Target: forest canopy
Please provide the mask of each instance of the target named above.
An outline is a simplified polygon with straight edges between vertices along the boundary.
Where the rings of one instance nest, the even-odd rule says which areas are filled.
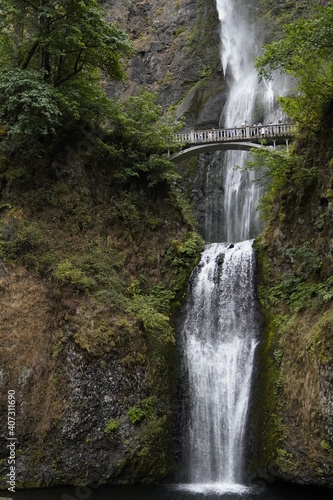
[[[41,165],[64,165],[64,142],[72,140],[80,143],[83,126],[90,130],[103,129],[103,140],[95,141],[95,148],[98,141],[103,167],[107,165],[114,182],[125,184],[139,180],[150,186],[175,179],[174,166],[166,158],[173,132],[181,128],[182,122],[174,119],[174,113],[165,115],[161,107],[157,103],[157,95],[148,93],[145,89],[121,103],[107,95],[101,83],[104,77],[113,80],[122,80],[125,75],[123,61],[135,54],[133,45],[126,33],[117,23],[107,22],[105,13],[96,0],[0,0],[0,151],[8,158],[23,163],[26,172],[28,160],[35,166],[37,157]],[[76,162],[82,161],[75,153]]]
[[[103,71],[115,79],[121,79],[124,75],[120,60],[121,56],[133,54],[132,44],[124,31],[115,23],[110,23],[105,20],[105,15],[96,0],[87,0],[83,2],[79,0],[0,0],[0,6],[1,18],[0,19],[2,52],[0,61],[1,67],[15,67],[24,70],[31,70],[40,72],[44,80],[51,83],[56,87],[60,87],[83,71],[88,72],[96,68]]]
[[[22,139],[33,136],[37,139],[54,133],[57,128],[78,121],[101,123],[101,119],[108,111],[108,99],[100,84],[102,74],[119,81],[125,76],[120,58],[132,56],[134,52],[132,43],[121,27],[105,20],[105,13],[99,6],[97,0],[88,0],[84,2],[77,0],[0,0],[0,114],[2,129],[7,131],[7,144],[15,148]],[[18,143],[13,142],[16,136]]]

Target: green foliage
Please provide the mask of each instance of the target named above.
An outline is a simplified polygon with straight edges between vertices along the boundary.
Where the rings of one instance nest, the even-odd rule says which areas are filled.
[[[25,220],[22,212],[16,209],[11,209],[5,216],[2,221],[0,227],[0,251],[7,257],[14,260],[20,257],[24,257],[27,253],[36,252],[41,248],[44,242],[43,236],[38,226]]]
[[[141,422],[144,418],[155,419],[156,403],[157,401],[156,396],[151,396],[141,401],[138,404],[129,409],[128,413],[131,423],[134,424]]]
[[[62,286],[71,285],[73,286],[75,290],[83,292],[87,291],[95,286],[96,282],[95,282],[94,278],[87,276],[84,272],[73,265],[69,259],[65,259],[60,262],[54,271],[53,276],[58,284]]]
[[[321,263],[311,247],[308,241],[299,246],[295,246],[282,249],[282,253],[286,260],[294,265],[296,272],[297,277],[303,280],[308,279],[313,273],[317,272],[320,268]]]
[[[117,169],[113,173],[115,179],[122,184],[127,184],[132,182],[144,180],[150,188],[164,181],[170,183],[180,178],[176,172],[174,164],[167,159],[166,154],[167,150],[173,145],[172,134],[179,130],[183,124],[183,120],[176,120],[173,113],[163,115],[162,108],[157,102],[157,94],[152,94],[143,89],[138,95],[129,97],[124,103],[115,103],[112,114],[112,133],[104,145],[105,152],[112,166],[117,165]]]
[[[145,414],[144,410],[137,406],[133,406],[128,412],[129,417],[132,424],[134,424],[138,423],[143,420],[144,416],[145,418]]]
[[[331,449],[331,447],[329,443],[323,439],[321,442],[321,445],[322,449],[327,450],[325,451],[330,451]]]
[[[303,128],[317,131],[322,120],[327,104],[331,102],[333,90],[333,6],[327,6],[317,10],[311,19],[302,19],[284,26],[285,37],[264,47],[264,54],[257,59],[257,66],[260,78],[269,78],[274,71],[278,69],[296,78],[297,84],[294,95],[281,98],[282,107],[291,117],[299,122]]]
[[[319,282],[319,274],[321,262],[310,247],[308,241],[302,245],[285,249],[282,252],[286,260],[291,265],[291,269],[285,273],[279,283],[271,287],[268,291],[268,298],[271,305],[275,306],[282,302],[286,303],[289,306],[291,313],[296,313],[312,305],[317,307],[330,301],[333,297],[333,276],[324,281]]]
[[[317,176],[317,171],[316,167],[306,165],[301,157],[292,152],[261,149],[253,149],[251,152],[252,156],[252,160],[246,162],[245,170],[248,169],[257,171],[259,175],[257,179],[265,188],[265,193],[259,203],[258,208],[262,219],[267,220],[272,216],[274,209],[274,203],[277,198],[295,199],[295,189],[297,194],[297,201],[301,200],[303,196],[311,187],[315,183]]]
[[[166,257],[175,274],[178,275],[179,283],[180,288],[183,284],[183,282],[186,278],[189,268],[193,269],[203,248],[203,241],[200,235],[196,233],[189,233],[183,243],[177,240],[173,240],[171,245],[166,253]]]
[[[173,240],[166,253],[166,259],[174,274],[173,285],[173,289],[179,302],[175,305],[180,305],[185,296],[184,289],[192,271],[199,260],[200,254],[203,250],[204,244],[202,237],[198,234],[194,232],[189,232],[184,242]]]
[[[121,221],[124,233],[129,240],[133,240],[140,226],[141,217],[140,208],[140,195],[136,192],[123,192],[122,197],[114,196],[111,200],[110,206],[106,214],[107,220],[112,224]]]
[[[176,240],[172,241],[172,246],[168,249],[167,258],[170,262],[171,266],[178,272],[182,272],[185,268],[192,264],[202,250],[203,246],[203,241],[200,235],[196,233],[189,233],[184,243],[182,243]]]
[[[4,70],[0,75],[0,118],[5,119],[9,129],[8,134],[45,135],[55,131],[55,127],[59,124],[59,118],[61,114],[60,105],[64,103],[64,100],[59,92],[41,80],[39,74],[35,72],[24,71],[19,69]]]
[[[97,0],[87,0],[83,2],[79,0],[44,0],[44,2],[19,0],[0,0],[1,18],[1,37],[4,44],[0,64],[11,62],[18,68],[40,71],[47,82],[51,83],[56,87],[60,87],[79,74],[87,71],[91,68],[97,68],[116,79],[121,79],[123,75],[120,59],[121,56],[133,54],[132,46],[123,30],[116,24],[109,23],[105,19],[105,14],[98,5]]]
[[[275,349],[273,354],[274,358],[275,361],[277,365],[280,365],[283,357],[283,351],[282,353],[281,349]]]
[[[277,452],[276,463],[280,466],[283,471],[290,473],[296,470],[298,466],[298,463],[294,456],[284,448],[277,448]]]
[[[156,285],[152,287],[150,294],[150,298],[151,302],[155,309],[161,313],[168,313],[170,309],[170,303],[174,300],[175,296],[175,291],[167,289],[161,284],[160,285]]]
[[[105,432],[109,437],[111,441],[115,436],[116,432],[120,426],[120,421],[115,419],[111,418],[108,423],[105,429]]]
[[[11,144],[11,151],[20,146],[20,139],[29,137],[37,141],[78,120],[99,124],[109,111],[109,102],[100,84],[101,71],[114,79],[122,79],[124,75],[120,61],[120,57],[133,55],[133,47],[125,33],[117,24],[106,22],[104,13],[96,0],[89,0],[85,2],[78,0],[50,0],[38,1],[12,0],[8,1],[0,0],[0,41],[1,45],[0,58],[0,118],[8,127],[7,145]],[[18,138],[15,142],[13,136]]]
[[[289,319],[290,319],[288,315],[286,315],[276,314],[272,320],[272,322],[275,328],[278,333],[283,333],[288,324]],[[271,300],[271,298],[269,295],[269,300]]]
[[[169,317],[167,314],[159,312],[156,306],[158,304],[158,300],[152,295],[145,295],[135,294],[133,298],[130,302],[127,309],[128,311],[136,316],[142,324],[144,331],[155,338],[158,342],[175,343],[172,327],[170,325]]]
[[[111,309],[119,310],[124,308],[127,300],[123,294],[124,290],[124,286],[120,274],[123,264],[116,252],[109,248],[100,248],[92,242],[81,255],[70,254],[59,261],[59,256],[54,256],[50,266],[51,277],[54,279],[57,286],[63,287],[70,286],[77,292],[91,292],[101,302],[105,304]]]
[[[7,131],[1,141],[0,147],[5,153],[20,152],[26,158],[36,155],[36,151],[31,145],[39,142],[39,148],[44,137],[55,134],[62,122],[63,116],[71,112],[69,103],[58,90],[44,82],[37,72],[24,71],[17,69],[5,70],[0,73],[0,118]]]
[[[308,352],[312,355],[317,365],[326,366],[331,366],[333,359],[333,339],[332,334],[333,318],[333,314],[332,310],[328,310],[321,316],[319,320],[314,326],[310,340],[308,341],[307,348]]]

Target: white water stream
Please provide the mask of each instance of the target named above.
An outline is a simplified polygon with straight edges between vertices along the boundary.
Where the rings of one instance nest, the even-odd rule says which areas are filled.
[[[192,489],[211,489],[232,490],[244,480],[244,458],[245,438],[255,350],[259,336],[259,326],[255,296],[255,261],[251,239],[260,232],[256,208],[260,195],[260,189],[253,181],[255,175],[234,169],[235,165],[244,166],[248,154],[236,151],[223,154],[223,187],[221,191],[223,198],[222,215],[223,231],[217,226],[215,217],[218,205],[215,200],[207,203],[207,207],[214,206],[214,214],[207,212],[205,232],[208,241],[219,241],[222,233],[225,241],[237,243],[212,243],[207,245],[200,262],[192,276],[182,328],[182,337],[184,353],[184,372],[188,387],[188,397],[186,413],[184,454],[187,464],[187,479]],[[260,102],[262,119],[275,121],[279,118],[273,108],[274,90],[270,83],[259,86],[253,60],[257,52],[258,39],[254,25],[249,22],[247,0],[216,0],[221,27],[221,58],[224,74],[229,86],[229,95],[221,115],[221,124],[224,128],[239,126],[246,121],[249,125],[253,124],[256,104]],[[208,166],[207,177],[209,181],[210,170]]]
[[[193,279],[189,302],[183,328],[185,362],[189,391],[189,417],[187,425],[188,479],[191,483],[239,483],[242,477],[243,445],[254,355],[258,334],[257,310],[255,304],[254,275],[255,267],[252,240],[236,243],[231,249],[228,244],[216,243],[207,245]]]
[[[254,65],[254,59],[260,52],[261,40],[250,15],[250,4],[245,0],[216,0],[217,9],[220,22],[221,52],[221,64],[229,89],[226,103],[221,111],[220,126],[224,128],[239,127],[246,122],[251,126],[260,122],[267,124],[283,118],[280,108],[276,104],[276,96],[287,92],[285,78],[279,77],[269,82],[259,83],[257,72]],[[242,168],[250,157],[249,153],[240,151],[230,151],[223,153],[217,153],[212,163],[204,166],[206,174],[204,189],[204,193],[213,193],[213,197],[206,200],[207,209],[204,215],[204,233],[207,241],[239,241],[255,237],[264,228],[256,210],[262,191],[261,184],[254,182],[256,176],[254,172],[241,172]]]
[[[271,95],[266,99],[266,92],[260,91],[257,74],[253,61],[257,51],[255,26],[249,22],[249,15],[247,3],[242,0],[217,0],[217,6],[221,27],[221,59],[224,74],[229,83],[229,94],[227,102],[221,115],[221,126],[226,127],[238,127],[246,121],[249,125],[253,125],[253,113],[255,104],[259,94],[263,103],[263,108],[267,108],[266,104],[271,102],[272,89],[271,84],[263,88]],[[230,151],[225,155],[224,162],[226,172],[224,188],[224,203],[226,234],[226,241],[240,241],[258,234],[260,227],[256,211],[260,195],[260,187],[254,181],[256,175],[252,172],[243,173],[233,168],[237,165],[243,167],[248,156],[246,152],[236,151]]]

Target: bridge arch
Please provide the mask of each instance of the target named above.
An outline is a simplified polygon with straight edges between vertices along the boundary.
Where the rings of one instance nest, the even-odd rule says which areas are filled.
[[[197,155],[204,153],[209,153],[217,151],[238,150],[249,151],[253,148],[267,148],[267,146],[263,146],[259,144],[247,142],[219,142],[211,144],[203,144],[192,146],[190,146],[185,149],[170,156],[168,159],[175,163],[178,163],[191,157]],[[274,146],[268,146],[271,148]]]

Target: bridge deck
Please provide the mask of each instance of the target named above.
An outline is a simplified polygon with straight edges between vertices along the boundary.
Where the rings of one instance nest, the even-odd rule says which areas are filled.
[[[219,142],[232,141],[259,142],[260,140],[269,138],[272,140],[276,140],[280,138],[285,139],[290,139],[297,126],[293,124],[270,124],[268,125],[246,126],[241,127],[217,129],[197,131],[192,131],[176,134],[173,137],[175,141],[188,144]]]

